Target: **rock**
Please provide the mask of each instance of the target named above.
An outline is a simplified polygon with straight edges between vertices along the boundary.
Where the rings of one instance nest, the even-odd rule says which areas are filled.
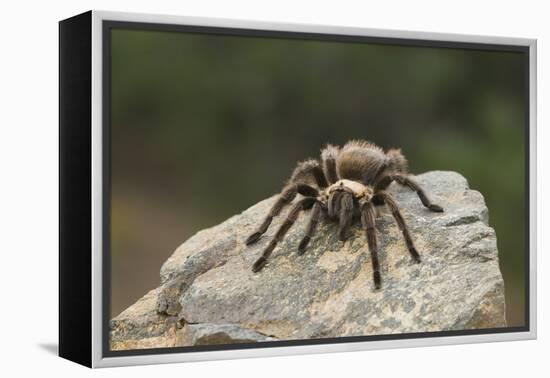
[[[308,220],[308,212],[302,214],[285,238],[274,251],[267,266],[260,273],[252,273],[251,267],[273,235],[289,208],[276,218],[266,234],[255,245],[245,246],[244,241],[263,219],[276,197],[269,198],[216,226],[199,232],[182,244],[164,264],[161,270],[161,286],[151,292],[111,321],[111,345],[113,349],[120,349],[297,339],[506,327],[503,280],[499,268],[495,231],[488,226],[488,211],[481,193],[469,189],[466,179],[454,172],[433,171],[417,176],[416,180],[426,189],[433,201],[444,207],[445,213],[431,212],[424,207],[415,193],[394,183],[388,188],[399,204],[423,263],[415,264],[407,251],[402,235],[386,207],[378,207],[377,223],[382,279],[382,289],[375,290],[372,278],[372,270],[365,234],[357,222],[346,242],[338,241],[336,224],[321,223],[304,256],[297,255],[297,248]]]
[[[232,324],[219,324],[205,323],[203,324],[190,324],[185,336],[187,337],[186,344],[191,345],[211,345],[220,344],[243,343],[277,340],[271,337],[268,337],[257,332]]]

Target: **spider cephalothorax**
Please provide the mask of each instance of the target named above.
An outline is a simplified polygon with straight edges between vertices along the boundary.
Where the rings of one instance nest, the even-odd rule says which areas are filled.
[[[248,237],[246,245],[254,243],[266,232],[274,217],[278,215],[284,206],[291,203],[298,193],[302,196],[288,213],[287,218],[281,225],[252,268],[254,272],[258,272],[266,265],[268,257],[296,220],[301,211],[311,209],[310,220],[303,238],[298,247],[298,253],[303,254],[321,218],[339,223],[339,240],[346,240],[348,228],[359,218],[366,234],[372,262],[375,287],[380,289],[381,283],[377,241],[375,231],[375,205],[387,205],[402,233],[411,256],[416,262],[420,262],[420,258],[401,213],[393,197],[385,190],[392,181],[408,187],[416,192],[424,206],[435,212],[442,212],[443,208],[431,202],[421,187],[408,176],[406,160],[399,149],[391,149],[386,152],[371,142],[358,140],[349,142],[342,147],[328,145],[321,152],[321,162],[311,159],[299,163],[258,230]]]

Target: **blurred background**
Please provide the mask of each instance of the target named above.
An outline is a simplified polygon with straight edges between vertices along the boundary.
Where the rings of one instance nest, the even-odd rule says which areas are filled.
[[[409,160],[412,174],[433,170],[454,170],[465,176],[472,187],[483,194],[489,209],[490,225],[496,229],[501,269],[505,280],[507,320],[510,326],[524,325],[525,189],[525,138],[524,59],[521,53],[282,39],[114,29],[112,33],[112,110],[111,114],[112,174],[111,242],[112,276],[111,315],[115,316],[159,284],[159,271],[162,264],[182,242],[201,229],[215,225],[261,200],[278,192],[299,159],[316,156],[325,143],[342,144],[351,139],[368,139],[385,148],[400,147]]]

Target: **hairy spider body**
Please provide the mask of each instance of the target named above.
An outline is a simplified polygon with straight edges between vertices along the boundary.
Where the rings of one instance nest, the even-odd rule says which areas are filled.
[[[431,202],[422,188],[408,176],[407,161],[399,149],[391,149],[386,152],[381,148],[370,142],[361,140],[348,141],[342,148],[328,144],[321,152],[321,161],[310,159],[299,163],[264,220],[255,232],[247,238],[246,245],[254,243],[266,232],[274,217],[278,215],[285,206],[291,204],[298,194],[304,197],[295,203],[276,233],[252,268],[254,272],[259,272],[266,264],[270,255],[297,219],[301,211],[311,210],[310,219],[303,238],[298,247],[298,254],[303,254],[315,232],[318,223],[323,219],[339,223],[338,234],[340,240],[345,241],[349,229],[355,220],[359,219],[365,231],[372,261],[374,285],[378,290],[381,286],[381,280],[375,224],[376,220],[375,205],[387,205],[402,233],[410,255],[416,262],[420,262],[420,255],[416,249],[403,217],[395,200],[385,189],[394,181],[409,188],[417,193],[423,205],[431,211],[442,212],[443,208]]]

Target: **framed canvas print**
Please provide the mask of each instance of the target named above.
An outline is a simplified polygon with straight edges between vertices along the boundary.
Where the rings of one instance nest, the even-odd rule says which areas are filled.
[[[59,354],[91,368],[112,366],[527,339],[536,338],[536,174],[535,147],[536,41],[527,39],[415,32],[91,11],[60,22],[60,263]]]

